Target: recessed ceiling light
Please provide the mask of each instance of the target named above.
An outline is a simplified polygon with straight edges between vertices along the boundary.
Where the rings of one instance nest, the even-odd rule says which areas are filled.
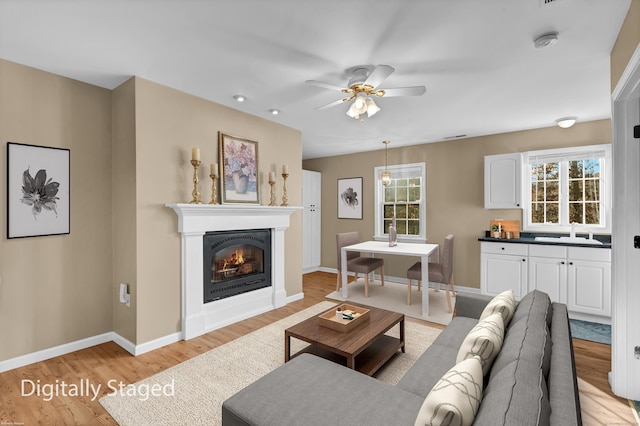
[[[234,95],[233,98],[238,102],[244,102],[246,99],[247,98],[243,95]]]
[[[273,115],[278,115],[280,112],[280,110],[276,109],[269,109],[269,112]]]
[[[577,117],[573,116],[569,117],[564,117],[556,120],[557,125],[562,128],[569,128],[573,126],[577,120]]]
[[[538,37],[534,40],[534,44],[535,48],[544,48],[550,46],[554,44],[558,41],[558,33],[556,32],[550,32],[542,35]]]

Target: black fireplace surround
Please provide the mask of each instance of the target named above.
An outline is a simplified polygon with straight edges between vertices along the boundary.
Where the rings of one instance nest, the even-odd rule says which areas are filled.
[[[259,229],[257,230],[241,230],[208,232],[203,236],[204,272],[203,277],[204,303],[210,302],[228,297],[271,286],[271,267],[272,262],[271,229]]]

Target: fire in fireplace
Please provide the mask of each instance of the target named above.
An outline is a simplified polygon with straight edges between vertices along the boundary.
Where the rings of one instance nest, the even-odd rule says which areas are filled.
[[[256,230],[227,231],[206,233],[203,240],[204,247],[204,303],[271,286],[271,229]]]

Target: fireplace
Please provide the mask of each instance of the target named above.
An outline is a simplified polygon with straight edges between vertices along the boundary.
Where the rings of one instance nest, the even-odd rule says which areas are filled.
[[[291,215],[303,208],[291,206],[233,205],[193,204],[167,204],[178,216],[178,230],[181,235],[181,260],[182,338],[186,340],[199,336],[207,332],[286,305],[288,298],[285,289],[285,231],[289,228]],[[204,238],[207,233],[225,232],[230,230],[247,231],[253,235],[258,230],[270,230],[270,258],[265,258],[266,263],[263,268],[270,268],[270,274],[265,269],[265,274],[270,280],[270,286],[215,300],[205,304],[203,296],[203,287],[204,277],[207,272],[211,275],[211,262],[204,260]],[[298,300],[294,294],[291,300]]]
[[[258,230],[241,230],[210,232],[205,233],[203,240],[203,282],[204,298],[202,302],[206,303],[271,286],[271,229],[260,229]]]

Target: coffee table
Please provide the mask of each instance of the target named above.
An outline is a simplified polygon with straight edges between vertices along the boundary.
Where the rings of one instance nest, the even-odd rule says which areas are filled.
[[[368,375],[372,375],[400,350],[405,353],[405,318],[403,314],[363,305],[353,303],[349,304],[369,309],[371,318],[347,332],[343,332],[321,325],[317,315],[299,323],[285,330],[285,362],[302,353],[311,353],[341,364]],[[291,351],[291,337],[310,343],[310,345],[292,355]],[[401,337],[397,338],[383,334],[398,324]],[[322,313],[335,310],[334,308]]]

